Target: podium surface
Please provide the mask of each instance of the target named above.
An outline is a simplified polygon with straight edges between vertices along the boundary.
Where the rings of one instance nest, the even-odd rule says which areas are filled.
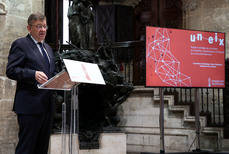
[[[59,90],[71,90],[71,88],[75,85],[79,84],[81,83],[72,82],[67,71],[63,70],[57,74],[53,77],[43,84],[38,86],[38,88],[42,89]]]
[[[70,77],[71,81],[76,82],[84,83],[95,84],[100,84],[105,85],[105,82],[99,68],[97,64],[83,62],[66,59],[64,59],[64,62]]]
[[[67,70],[63,70],[50,79],[46,82],[41,85],[38,85],[38,88],[42,89],[59,90],[71,90],[71,88],[75,85],[79,85],[80,83],[99,84],[105,85],[105,82],[99,68],[97,64],[83,62],[66,59],[63,60]]]

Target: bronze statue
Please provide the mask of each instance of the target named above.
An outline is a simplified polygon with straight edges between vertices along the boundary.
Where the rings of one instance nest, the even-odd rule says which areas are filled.
[[[94,17],[93,6],[91,2],[86,0],[73,0],[73,1],[68,11],[69,25],[70,39],[72,44],[74,44],[82,49],[94,49]]]
[[[78,96],[79,100],[79,131],[80,149],[99,148],[99,134],[102,132],[115,132],[120,131],[117,126],[120,120],[117,114],[118,107],[125,101],[133,89],[133,85],[125,81],[123,76],[120,73],[118,65],[115,60],[113,49],[109,43],[104,43],[96,49],[94,47],[94,16],[92,4],[90,1],[84,0],[71,0],[72,2],[68,10],[69,26],[70,37],[71,43],[69,43],[74,49],[58,52],[57,51],[56,66],[57,70],[61,71],[65,67],[62,59],[69,59],[98,64],[99,67],[106,83],[105,86],[89,84],[81,84],[78,86],[79,90]],[[61,126],[61,115],[60,106],[64,100],[64,96],[63,92],[56,92],[56,115],[54,121],[54,129],[58,131]],[[70,114],[70,108],[71,96],[67,93],[66,93],[67,123],[67,130],[70,130]]]
[[[99,134],[103,132],[115,132],[120,131],[117,126],[120,121],[118,114],[117,116],[118,107],[126,100],[133,89],[133,85],[125,81],[123,76],[120,73],[118,65],[114,59],[114,55],[109,45],[102,45],[96,50],[87,50],[75,48],[71,50],[63,51],[56,60],[56,65],[58,70],[61,70],[65,67],[61,59],[70,59],[80,61],[99,64],[98,65],[106,83],[106,85],[82,84],[78,85],[79,91],[78,97],[79,99],[79,133],[80,147],[81,149],[94,148],[99,148]],[[71,98],[69,94],[66,101],[67,109],[67,113],[70,113],[70,106]],[[60,105],[63,101],[63,94],[59,93],[56,98],[56,102],[60,102]],[[60,124],[55,124],[56,129],[60,128]],[[67,118],[67,126],[69,129],[69,118]],[[61,121],[61,119],[56,119],[56,123]],[[59,116],[61,113],[59,110]]]

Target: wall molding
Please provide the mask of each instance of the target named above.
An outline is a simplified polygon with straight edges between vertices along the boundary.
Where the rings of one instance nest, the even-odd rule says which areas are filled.
[[[0,15],[6,15],[7,13],[6,8],[4,3],[0,2]]]

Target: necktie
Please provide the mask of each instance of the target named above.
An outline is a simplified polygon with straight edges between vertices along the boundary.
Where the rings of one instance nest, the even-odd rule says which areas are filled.
[[[47,55],[45,51],[41,42],[38,42],[38,46],[39,45],[43,55],[45,62],[46,65],[49,71],[49,60]]]

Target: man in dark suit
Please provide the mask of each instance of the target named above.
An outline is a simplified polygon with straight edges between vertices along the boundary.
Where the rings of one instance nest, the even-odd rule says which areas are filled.
[[[16,93],[15,94],[13,110],[17,115],[18,122],[19,126],[19,141],[16,148],[16,154],[47,154],[48,148],[51,129],[51,120],[53,108],[51,101],[51,91],[38,89],[38,84],[41,84],[45,82],[54,75],[55,66],[54,65],[54,58],[52,49],[44,41],[46,34],[47,27],[46,22],[46,18],[43,14],[39,13],[35,13],[30,15],[28,19],[28,24],[27,28],[29,33],[26,37],[20,38],[13,42],[9,53],[6,74],[9,78],[17,81]]]

